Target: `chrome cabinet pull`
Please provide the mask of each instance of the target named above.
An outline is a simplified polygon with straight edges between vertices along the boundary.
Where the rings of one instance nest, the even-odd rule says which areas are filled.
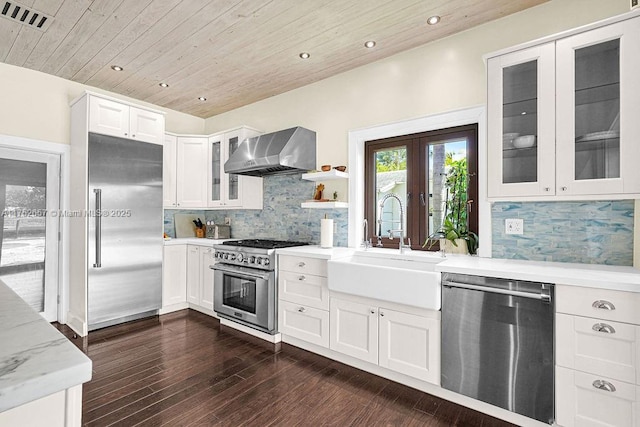
[[[605,333],[609,334],[613,334],[617,331],[612,326],[604,323],[597,323],[593,325],[592,329],[597,332]]]
[[[94,268],[101,268],[101,209],[101,196],[102,190],[97,188],[93,190],[95,194],[95,262],[93,265]]]
[[[304,267],[306,264],[303,262],[299,262],[298,265],[300,267]]]
[[[547,192],[551,191],[550,190],[550,187],[544,187],[544,191]]]
[[[298,310],[298,312],[303,313],[305,312],[305,308],[304,307],[300,307]]]
[[[594,388],[595,388],[609,392],[615,392],[616,390],[615,386],[609,382],[604,380],[595,380],[592,384]]]
[[[375,314],[375,310],[371,309],[370,312],[370,314]]]
[[[305,279],[307,278],[303,275],[299,276],[298,280],[301,281],[307,280]]]
[[[596,309],[608,310],[610,311],[615,310],[615,305],[608,301],[604,300],[597,300],[592,303],[592,307]]]
[[[380,316],[383,317],[384,317],[384,312],[380,312]]]

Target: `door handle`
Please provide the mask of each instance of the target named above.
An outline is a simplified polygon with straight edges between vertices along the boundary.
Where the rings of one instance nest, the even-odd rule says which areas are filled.
[[[94,268],[101,268],[101,193],[101,189],[97,188],[93,190],[95,194],[95,258],[95,262],[93,265]]]
[[[616,390],[615,386],[611,383],[607,381],[603,380],[595,380],[592,384],[594,388],[595,388],[609,392],[615,392]]]
[[[610,311],[615,310],[615,305],[608,301],[604,300],[597,300],[592,303],[592,307],[596,309],[601,309]]]
[[[617,331],[612,326],[604,323],[597,323],[592,326],[593,331],[610,334],[613,334]]]
[[[421,192],[419,196],[420,202],[422,206],[426,206],[426,201],[424,192]]]

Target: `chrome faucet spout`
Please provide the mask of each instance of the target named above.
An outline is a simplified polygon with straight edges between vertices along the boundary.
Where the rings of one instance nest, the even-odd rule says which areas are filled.
[[[388,199],[393,198],[398,202],[400,214],[399,228],[394,230],[392,229],[388,230],[389,235],[389,239],[392,240],[395,232],[399,233],[399,247],[400,253],[403,253],[404,249],[410,247],[404,243],[404,234],[403,225],[404,211],[403,207],[402,202],[399,196],[393,193],[388,193],[380,199],[377,221],[378,228],[377,231],[378,246],[382,246],[381,240],[382,238],[382,214],[384,206]]]

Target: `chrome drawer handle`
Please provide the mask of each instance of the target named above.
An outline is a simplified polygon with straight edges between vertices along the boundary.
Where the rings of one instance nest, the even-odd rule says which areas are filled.
[[[604,380],[595,380],[592,384],[594,388],[595,388],[609,392],[615,392],[616,390],[615,386],[609,382]]]
[[[592,307],[596,309],[601,309],[610,311],[615,310],[615,306],[610,302],[605,300],[597,300],[593,302]]]
[[[597,332],[600,332],[609,334],[613,334],[616,332],[615,328],[614,328],[610,325],[602,323],[597,323],[593,325],[592,329]]]
[[[299,262],[298,265],[300,267],[304,267],[306,264],[303,262]]]
[[[299,276],[298,280],[301,281],[307,280],[305,279],[307,278],[303,275],[301,276]]]
[[[305,312],[305,308],[304,307],[300,307],[298,310],[298,312],[303,313]]]

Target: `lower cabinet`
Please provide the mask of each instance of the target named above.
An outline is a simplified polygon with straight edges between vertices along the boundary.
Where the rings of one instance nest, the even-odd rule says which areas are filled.
[[[163,268],[162,307],[166,308],[173,305],[186,303],[186,285],[187,263],[187,245],[172,245],[163,247]]]
[[[601,426],[626,426],[631,427],[640,425],[640,386],[592,374],[557,366],[556,371],[556,380],[557,424],[564,427]]]
[[[330,297],[330,348],[342,353],[421,380],[436,384],[440,384],[440,319],[421,316],[398,311],[381,306],[375,306],[335,297]]]
[[[279,331],[284,334],[324,347],[329,347],[329,313],[328,311],[281,300],[279,310]]]
[[[193,308],[203,308],[209,311],[213,311],[213,286],[214,278],[213,271],[208,267],[214,263],[214,252],[213,248],[207,246],[187,245],[187,269],[186,280],[187,300]]]

